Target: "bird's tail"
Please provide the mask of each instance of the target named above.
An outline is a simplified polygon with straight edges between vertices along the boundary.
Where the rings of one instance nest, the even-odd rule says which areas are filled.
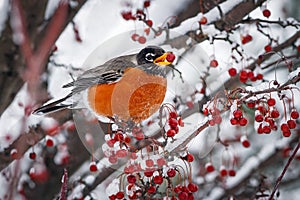
[[[43,115],[58,111],[69,107],[73,104],[66,104],[62,103],[73,95],[71,93],[66,96],[53,102],[40,107],[35,110],[34,110],[32,114],[39,115]]]

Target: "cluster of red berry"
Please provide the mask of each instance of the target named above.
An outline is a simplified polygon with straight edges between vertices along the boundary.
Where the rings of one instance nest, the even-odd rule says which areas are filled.
[[[248,121],[243,115],[242,110],[238,109],[234,111],[233,114],[233,118],[230,119],[230,123],[233,125],[235,125],[246,126],[248,122]]]
[[[166,132],[166,136],[169,137],[174,137],[177,133],[178,135],[179,130],[179,126],[183,127],[184,126],[184,122],[183,122],[181,117],[175,112],[171,112],[170,111],[169,116],[168,122],[169,128]]]
[[[198,190],[198,186],[190,181],[186,184],[187,183],[183,183],[178,185],[172,185],[175,184],[172,179],[177,176],[181,177],[186,177],[190,175],[190,173],[183,171],[182,167],[173,166],[168,166],[168,163],[165,158],[161,157],[157,159],[152,158],[148,157],[148,159],[144,161],[145,168],[142,167],[140,162],[131,163],[124,168],[124,176],[126,176],[126,181],[123,179],[126,184],[126,189],[123,191],[119,191],[116,193],[109,196],[111,200],[119,199],[123,199],[127,195],[129,199],[136,199],[140,198],[144,195],[150,198],[154,197],[162,184],[166,183],[168,188],[166,192],[169,197],[174,200],[178,199],[183,200],[188,199],[193,200],[194,198],[193,192],[194,194]],[[191,154],[187,153],[186,155],[180,158],[185,162],[191,162],[195,159]],[[191,180],[190,178],[187,180]]]
[[[259,73],[255,75],[253,71],[249,70],[242,70],[241,72],[240,70],[239,77],[240,82],[245,83],[249,80],[253,82],[257,81],[258,80],[262,80],[263,78],[263,74]]]
[[[219,109],[215,107],[211,110],[207,109],[209,108],[204,108],[203,113],[205,115],[211,114],[212,119],[209,120],[209,124],[210,126],[214,126],[216,124],[221,124],[222,120],[221,113]]]

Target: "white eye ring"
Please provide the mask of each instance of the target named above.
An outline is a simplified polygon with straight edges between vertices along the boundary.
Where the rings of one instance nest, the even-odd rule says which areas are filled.
[[[145,59],[150,62],[151,62],[155,61],[153,59],[155,56],[156,55],[152,53],[148,53],[145,55]]]

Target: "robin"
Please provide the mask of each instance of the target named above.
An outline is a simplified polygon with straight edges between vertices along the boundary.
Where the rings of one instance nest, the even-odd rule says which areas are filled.
[[[88,108],[95,114],[111,118],[116,118],[127,121],[130,120],[135,122],[139,122],[149,117],[158,110],[164,99],[167,87],[166,72],[166,65],[171,64],[174,59],[173,53],[165,52],[162,48],[155,46],[148,46],[141,50],[135,57],[131,56],[121,56],[110,60],[101,65],[86,71],[75,80],[63,86],[62,88],[73,87],[70,93],[63,98],[49,104],[43,106],[35,110],[33,114],[45,114],[66,108],[75,108],[77,103],[66,103],[66,100],[78,94],[83,94],[83,101]]]

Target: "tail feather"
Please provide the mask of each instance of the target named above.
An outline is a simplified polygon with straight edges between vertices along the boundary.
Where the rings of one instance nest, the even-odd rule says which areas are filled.
[[[42,115],[54,112],[67,108],[71,106],[71,104],[60,104],[63,102],[67,99],[73,95],[71,94],[70,94],[66,96],[65,97],[48,104],[40,107],[35,110],[34,110],[32,114],[38,115]]]

